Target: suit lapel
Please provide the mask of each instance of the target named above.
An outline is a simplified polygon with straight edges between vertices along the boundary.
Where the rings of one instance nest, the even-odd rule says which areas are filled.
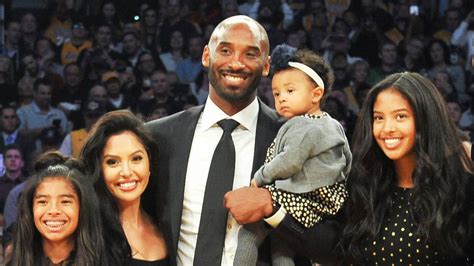
[[[169,174],[170,178],[169,203],[170,201],[171,220],[173,243],[177,251],[177,247],[181,222],[186,174],[189,156],[190,151],[196,127],[200,114],[203,110],[203,106],[198,106],[200,107],[190,109],[188,112],[184,112],[181,117],[178,118],[170,137],[172,141],[170,152],[171,153],[170,162],[170,170]]]
[[[259,100],[259,111],[257,125],[255,145],[254,154],[254,159],[252,169],[252,177],[256,170],[260,168],[263,164],[265,160],[267,149],[270,145],[276,135],[281,124],[278,120],[278,115],[277,117],[276,112],[267,106]]]

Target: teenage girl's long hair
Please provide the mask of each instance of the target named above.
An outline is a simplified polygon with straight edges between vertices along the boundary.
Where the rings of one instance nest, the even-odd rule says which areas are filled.
[[[368,94],[359,116],[353,137],[353,161],[352,170],[348,178],[349,199],[346,208],[346,221],[341,242],[341,246],[346,257],[356,261],[361,258],[362,251],[360,244],[366,238],[373,239],[379,234],[382,222],[392,206],[392,188],[397,185],[397,178],[393,163],[378,146],[373,137],[373,107],[377,97],[383,90],[392,89],[398,91],[409,103],[413,109],[415,118],[416,132],[414,151],[416,155],[416,165],[413,174],[414,185],[410,208],[411,214],[416,223],[416,234],[427,240],[436,248],[447,255],[459,255],[463,253],[472,230],[473,214],[466,212],[469,203],[472,199],[466,189],[472,181],[473,166],[460,140],[456,127],[449,117],[443,98],[431,82],[419,74],[406,72],[391,75],[376,85]]]

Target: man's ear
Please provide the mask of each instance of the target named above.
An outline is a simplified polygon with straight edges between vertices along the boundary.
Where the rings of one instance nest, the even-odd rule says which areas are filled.
[[[209,66],[210,54],[208,53],[210,53],[208,45],[207,44],[204,48],[202,56],[202,65],[206,68],[210,67]]]
[[[315,103],[320,102],[324,94],[324,89],[321,87],[317,86],[313,88],[312,93],[312,102]]]
[[[263,72],[262,71],[262,76],[268,76],[268,75],[270,71],[270,64],[271,58],[272,57],[268,56],[264,63]]]

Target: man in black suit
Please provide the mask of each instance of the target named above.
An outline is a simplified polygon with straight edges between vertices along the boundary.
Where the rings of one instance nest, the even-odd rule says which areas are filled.
[[[1,107],[0,126],[0,154],[4,155],[4,150],[5,146],[12,144],[19,146],[24,157],[23,159],[28,166],[31,160],[32,147],[33,143],[31,139],[27,135],[22,132],[18,130],[19,124],[19,119],[17,115],[17,109],[13,104],[9,104]],[[28,167],[24,168],[28,169]]]
[[[159,152],[158,175],[158,204],[164,204],[162,215],[162,229],[165,235],[172,264],[191,265],[198,254],[195,254],[200,222],[206,222],[206,216],[201,221],[201,214],[207,179],[213,153],[223,131],[215,124],[222,119],[231,118],[238,122],[239,126],[233,131],[232,136],[235,147],[235,170],[233,184],[233,190],[249,185],[254,172],[263,164],[267,149],[281,125],[275,112],[256,98],[256,90],[261,77],[269,74],[269,44],[267,35],[263,27],[257,21],[245,16],[234,16],[223,21],[216,27],[203,51],[202,64],[208,69],[209,83],[209,96],[205,104],[147,124],[158,143]],[[237,237],[240,226],[230,214],[226,224],[214,226],[226,226],[225,240],[222,249],[222,256],[215,260],[212,265],[232,265],[237,245]],[[259,193],[267,199],[263,204],[258,203],[262,216],[270,216],[273,212],[270,194],[265,190],[267,194]],[[290,237],[294,234],[293,230],[280,230]],[[265,261],[264,256],[259,256],[259,262]]]

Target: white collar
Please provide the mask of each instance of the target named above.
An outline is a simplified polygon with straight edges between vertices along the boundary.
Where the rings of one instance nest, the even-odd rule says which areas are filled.
[[[201,116],[201,130],[204,131],[212,127],[217,126],[217,122],[223,119],[231,118],[238,122],[240,128],[244,128],[248,130],[253,133],[256,133],[257,118],[258,120],[259,105],[257,97],[246,107],[237,113],[232,116],[228,115],[223,111],[208,97]]]

